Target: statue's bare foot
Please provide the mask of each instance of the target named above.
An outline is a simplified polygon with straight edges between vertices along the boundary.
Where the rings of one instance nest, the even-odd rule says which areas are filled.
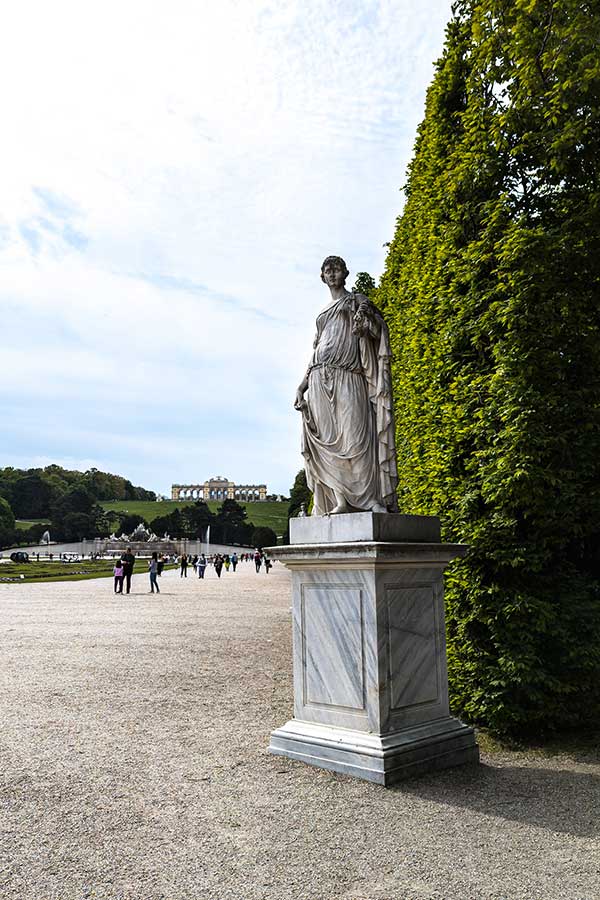
[[[383,513],[387,512],[387,511],[386,507],[381,504],[377,503],[371,507],[371,511],[377,513]]]

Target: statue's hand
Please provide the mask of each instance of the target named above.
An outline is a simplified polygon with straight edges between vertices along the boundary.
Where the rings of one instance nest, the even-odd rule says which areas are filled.
[[[356,335],[361,335],[364,331],[366,326],[366,322],[365,317],[360,307],[359,307],[353,318],[352,332]]]
[[[306,401],[302,392],[298,391],[294,403],[294,408],[299,411],[303,411],[303,410],[308,408]]]

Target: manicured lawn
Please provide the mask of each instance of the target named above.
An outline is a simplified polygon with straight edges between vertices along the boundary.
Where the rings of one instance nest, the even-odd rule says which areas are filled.
[[[39,524],[49,525],[48,520],[44,519],[36,519],[34,520],[16,520],[15,524],[17,529],[22,530],[27,530],[34,525]]]
[[[241,505],[246,508],[248,520],[256,526],[264,526],[271,527],[278,536],[283,534],[287,526],[287,516],[288,502],[265,501],[241,503]],[[156,517],[170,514],[176,509],[180,509],[193,504],[194,501],[167,501],[127,501],[101,502],[104,509],[118,511],[140,516],[150,523]],[[221,504],[217,501],[209,501],[208,506],[215,514]]]
[[[71,562],[40,560],[38,563],[35,559],[27,563],[0,563],[0,584],[4,581],[22,583],[84,580],[94,578],[113,577],[114,559],[90,560]],[[147,571],[147,560],[143,559],[136,562],[134,570],[135,575]],[[170,564],[165,566],[165,570],[174,566]]]

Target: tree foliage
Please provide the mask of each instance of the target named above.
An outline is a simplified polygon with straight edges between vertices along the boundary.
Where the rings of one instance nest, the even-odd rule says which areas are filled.
[[[155,493],[140,487],[135,487],[125,478],[100,471],[93,468],[85,472],[71,471],[56,465],[52,465],[44,468],[24,470],[8,467],[0,470],[0,495],[9,502],[17,518],[42,518],[50,515],[53,506],[70,488],[83,487],[96,501],[109,500],[156,500]]]
[[[174,538],[205,539],[206,529],[210,524],[210,538],[212,543],[227,543],[248,546],[252,546],[252,536],[255,529],[253,524],[247,521],[247,510],[235,500],[225,500],[216,513],[212,512],[205,501],[199,500],[193,504],[176,510],[170,514],[153,519],[149,526],[158,536],[168,533]]]
[[[4,498],[0,497],[0,547],[10,546],[13,542],[15,529],[15,518],[12,510],[9,504]]]
[[[441,515],[445,538],[466,542],[472,547],[467,558],[451,568],[447,593],[449,664],[453,707],[471,720],[502,730],[553,728],[580,722],[598,706],[600,678],[600,284],[600,7],[580,0],[458,0],[428,98],[406,187],[406,203],[398,223],[377,297],[389,323],[393,347],[401,510]]]
[[[51,511],[51,520],[50,531],[54,540],[77,541],[99,535],[106,528],[106,518],[103,508],[96,504],[94,498],[87,488],[81,483],[68,489],[54,504]]]
[[[138,514],[121,513],[117,513],[119,520],[119,525],[116,534],[119,536],[126,535],[130,536],[140,523],[144,528],[148,528],[148,523],[143,517]]]
[[[244,523],[247,517],[246,509],[234,499],[225,499],[217,511],[217,518],[223,523],[228,523],[234,525],[239,525]]]
[[[312,494],[307,485],[305,469],[301,469],[297,474],[290,493],[290,500],[288,508],[288,518],[296,517],[300,511],[301,505],[304,504],[307,512],[312,500]]]
[[[282,537],[282,544],[289,544],[289,519],[298,516],[303,503],[307,514],[311,511],[313,496],[307,485],[305,469],[303,468],[297,474],[290,492],[290,499],[288,507],[288,525]]]
[[[366,272],[359,272],[357,274],[355,283],[353,287],[353,291],[360,293],[371,299],[376,289],[376,283],[372,276]]]
[[[251,545],[260,549],[267,547],[275,546],[277,543],[277,536],[273,529],[267,526],[259,526],[253,529]]]

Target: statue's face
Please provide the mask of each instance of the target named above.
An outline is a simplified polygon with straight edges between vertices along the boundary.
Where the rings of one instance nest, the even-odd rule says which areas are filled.
[[[336,262],[331,263],[327,263],[322,272],[322,280],[330,287],[340,287],[345,284],[346,276],[345,271],[341,264]]]

